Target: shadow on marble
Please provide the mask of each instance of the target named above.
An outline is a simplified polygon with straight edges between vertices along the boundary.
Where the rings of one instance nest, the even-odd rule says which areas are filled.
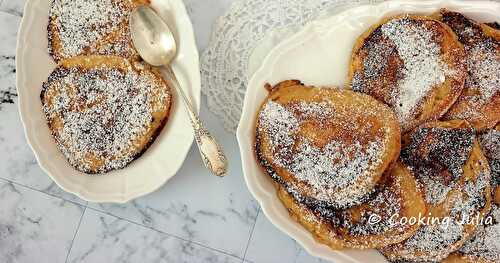
[[[200,52],[205,49],[208,45],[211,36],[213,24],[215,20],[223,14],[235,0],[212,0],[208,1],[192,0],[183,0],[189,15],[192,22],[196,37],[198,47]],[[207,12],[208,9],[211,12]]]
[[[21,16],[23,15],[24,7],[26,0],[0,0],[1,4],[0,7],[0,11],[3,11],[17,16]]]
[[[254,225],[258,209],[258,205],[253,199],[247,189],[242,175],[240,157],[235,137],[225,132],[215,117],[202,108],[202,116],[216,136],[220,138],[230,162],[230,174],[224,179],[211,176],[203,166],[196,148],[192,148],[187,159],[178,174],[157,192],[124,205],[103,204],[99,205],[89,203],[90,207],[158,230],[167,233],[229,253],[238,257],[242,257],[246,248],[250,234]]]
[[[203,244],[215,249],[219,249],[236,256],[242,257],[248,241],[249,236],[255,220],[258,208],[245,189],[241,178],[231,177],[222,180],[210,177],[198,168],[188,164],[198,163],[190,159],[199,158],[194,148],[188,157],[187,164],[176,177],[172,179],[169,183],[157,192],[124,205],[108,204],[89,204],[89,206],[149,227],[192,241]]]
[[[268,263],[283,262],[306,263],[326,263],[328,262],[310,255],[297,243],[291,238],[276,228],[265,216],[262,212],[260,212],[247,251],[245,259],[255,263]]]

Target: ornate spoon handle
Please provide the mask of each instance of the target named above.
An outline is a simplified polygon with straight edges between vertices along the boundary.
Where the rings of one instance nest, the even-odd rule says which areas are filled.
[[[195,134],[195,138],[204,164],[214,175],[222,177],[226,175],[228,167],[227,159],[220,144],[217,141],[204,126],[190,101],[182,88],[181,88],[176,76],[171,67],[172,66],[165,66],[166,70],[166,74],[170,83],[174,86],[177,92],[180,96],[185,106],[185,108],[190,118]]]

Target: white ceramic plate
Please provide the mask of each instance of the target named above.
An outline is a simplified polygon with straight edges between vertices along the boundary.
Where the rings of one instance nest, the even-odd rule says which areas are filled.
[[[81,198],[93,202],[110,202],[123,203],[152,192],[160,187],[176,174],[186,157],[194,138],[189,119],[177,99],[174,103],[174,107],[169,122],[155,142],[143,156],[124,169],[112,172],[102,176],[88,176],[73,169],[56,146],[46,123],[39,96],[42,84],[47,78],[55,65],[48,53],[47,48],[48,42],[47,37],[48,11],[51,0],[29,0],[25,7],[24,15],[18,37],[17,54],[17,86],[19,98],[19,108],[28,142],[33,150],[40,166],[58,185],[66,191],[75,194]],[[200,93],[200,87],[199,58],[191,22],[184,6],[182,0],[152,0],[152,6],[172,26],[178,42],[179,52],[173,66],[181,84],[190,94],[199,109]]]
[[[357,250],[335,251],[316,242],[310,233],[292,219],[285,208],[278,199],[270,178],[262,173],[253,155],[254,123],[258,109],[268,94],[263,87],[265,83],[275,84],[285,79],[300,79],[306,84],[319,86],[330,85],[345,86],[352,47],[359,35],[383,17],[404,13],[430,14],[444,7],[457,11],[480,21],[499,21],[500,9],[500,3],[496,2],[476,1],[392,1],[381,3],[377,5],[365,5],[352,8],[325,19],[312,22],[297,33],[276,46],[263,61],[261,67],[253,76],[249,82],[241,119],[237,134],[242,158],[244,175],[248,187],[261,206],[264,213],[272,223],[299,243],[312,255],[338,263],[345,262],[386,262],[383,256],[375,250]]]

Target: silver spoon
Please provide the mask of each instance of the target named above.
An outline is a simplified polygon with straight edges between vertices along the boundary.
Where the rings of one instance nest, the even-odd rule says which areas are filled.
[[[191,121],[195,134],[195,138],[205,166],[215,175],[222,177],[226,175],[228,166],[227,159],[220,145],[204,126],[201,121],[192,104],[184,91],[181,87],[172,69],[171,64],[177,53],[177,49],[175,40],[171,30],[161,17],[157,15],[154,10],[146,6],[142,6],[133,11],[129,19],[131,34],[134,45],[141,57],[148,63],[154,66],[165,66],[168,80],[172,86],[174,86],[183,101]]]

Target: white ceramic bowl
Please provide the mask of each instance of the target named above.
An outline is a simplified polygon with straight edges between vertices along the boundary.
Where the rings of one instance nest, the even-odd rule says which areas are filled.
[[[322,244],[317,243],[309,232],[290,217],[287,211],[276,196],[276,191],[272,184],[271,179],[260,170],[253,152],[254,138],[254,123],[259,107],[266,97],[268,92],[263,88],[265,83],[275,84],[285,79],[299,79],[310,85],[330,85],[345,86],[350,58],[353,45],[360,34],[383,17],[404,13],[430,14],[444,7],[462,13],[480,21],[499,21],[500,11],[500,3],[483,1],[446,1],[432,0],[430,1],[393,1],[385,2],[375,5],[366,5],[354,7],[326,19],[315,21],[307,25],[299,32],[277,45],[262,62],[262,66],[256,72],[251,79],[248,86],[241,119],[237,133],[242,158],[244,175],[248,187],[261,206],[264,213],[273,224],[293,238],[312,255],[338,263],[345,262],[386,262],[385,258],[375,250],[355,250],[335,251]]]
[[[48,12],[51,0],[29,0],[26,4],[23,18],[18,38],[16,66],[17,70],[17,86],[19,98],[19,108],[28,142],[33,150],[40,166],[61,188],[91,202],[110,202],[123,203],[152,192],[160,187],[176,174],[186,157],[194,138],[189,119],[178,100],[175,101],[171,117],[167,125],[155,142],[143,156],[124,169],[100,176],[91,176],[80,173],[71,167],[56,146],[46,123],[39,96],[42,84],[47,78],[56,65],[48,54],[47,47],[48,43],[47,36]],[[177,58],[173,65],[174,69],[183,87],[190,87],[187,89],[199,109],[200,93],[200,87],[199,58],[191,22],[184,6],[182,0],[153,0],[152,5],[172,27],[175,32],[179,46]]]

